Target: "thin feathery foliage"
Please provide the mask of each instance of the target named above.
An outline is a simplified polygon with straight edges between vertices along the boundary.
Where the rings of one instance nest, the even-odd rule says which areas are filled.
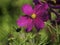
[[[25,28],[21,28],[19,32],[17,32],[18,25],[17,27],[16,21],[18,18],[20,14],[20,16],[24,14],[23,13],[21,10],[22,5],[26,4],[24,3],[31,4],[33,7],[32,3],[33,5],[33,1],[31,0],[0,0],[0,45],[60,45],[60,25],[57,24],[57,23],[54,25],[52,25],[52,24],[49,19],[47,22],[43,22],[45,23],[45,27],[38,32],[37,32],[35,28],[33,28],[31,32],[27,32],[26,33]],[[54,20],[56,19],[56,14],[55,14],[51,12],[51,16],[52,14],[51,19]],[[59,13],[60,10],[57,10],[57,11],[60,15],[60,11]],[[43,0],[43,1],[44,1],[45,0]],[[56,10],[55,9],[55,11],[56,11]]]

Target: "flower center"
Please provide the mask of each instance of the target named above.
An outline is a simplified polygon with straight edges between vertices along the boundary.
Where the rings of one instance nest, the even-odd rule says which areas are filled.
[[[36,14],[33,13],[31,16],[33,19],[36,18]]]

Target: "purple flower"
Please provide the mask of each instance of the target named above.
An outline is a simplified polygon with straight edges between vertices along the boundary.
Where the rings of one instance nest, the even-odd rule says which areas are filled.
[[[39,0],[34,0],[32,1],[36,4],[34,5],[40,4]]]
[[[43,3],[41,4],[35,5],[34,9],[30,6],[32,5],[26,4],[22,6],[22,10],[25,15],[26,16],[20,16],[17,21],[17,25],[20,27],[25,27],[27,32],[30,32],[34,26],[37,30],[38,31],[43,28],[44,28],[44,21],[46,21],[45,18],[48,19],[48,16],[45,15],[49,15],[47,13],[48,6],[47,3]]]
[[[45,0],[45,1],[48,5],[50,9],[49,9],[48,13],[49,11],[49,18],[51,22],[53,22],[53,24],[57,24],[55,23],[56,21],[59,25],[60,21],[60,14],[57,14],[59,13],[53,10],[54,9],[60,9],[60,0],[56,0],[56,3],[55,3],[51,0]],[[53,21],[54,20],[51,20],[51,13],[50,15],[51,12],[55,13],[57,17],[57,19]],[[41,4],[41,0],[40,1],[39,3],[39,0],[33,0],[34,4],[36,5],[37,4]]]

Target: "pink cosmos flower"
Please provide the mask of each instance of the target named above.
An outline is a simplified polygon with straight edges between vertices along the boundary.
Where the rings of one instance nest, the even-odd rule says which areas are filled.
[[[44,20],[45,22],[48,18],[49,17],[45,15],[49,15],[47,13],[48,6],[47,3],[40,3],[42,4],[35,5],[34,9],[30,6],[32,5],[26,4],[22,6],[22,10],[25,15],[26,16],[20,16],[17,21],[17,25],[20,27],[25,27],[27,32],[30,32],[34,26],[37,30],[38,31],[43,28],[44,28]]]

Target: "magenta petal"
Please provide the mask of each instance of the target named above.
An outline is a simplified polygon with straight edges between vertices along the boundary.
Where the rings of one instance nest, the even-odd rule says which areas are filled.
[[[24,16],[20,16],[20,18],[18,18],[17,23],[18,26],[21,27],[26,27],[30,25],[31,23],[32,25],[32,19],[29,18]]]
[[[30,32],[32,29],[33,28],[33,24],[32,23],[29,25],[28,26],[26,29],[26,32]]]
[[[22,11],[27,15],[31,15],[33,13],[33,9],[32,8],[29,4],[25,4],[24,6],[23,4]]]
[[[39,16],[41,20],[45,21],[44,22],[48,21],[49,17],[49,15],[47,11],[45,12]]]
[[[43,4],[39,4],[34,7],[34,14],[35,12],[38,16],[39,15],[43,13],[47,11],[46,10],[48,9],[48,4],[46,3],[41,3]]]
[[[41,19],[37,18],[34,20],[34,24],[37,29],[38,30],[44,28],[44,23]]]

